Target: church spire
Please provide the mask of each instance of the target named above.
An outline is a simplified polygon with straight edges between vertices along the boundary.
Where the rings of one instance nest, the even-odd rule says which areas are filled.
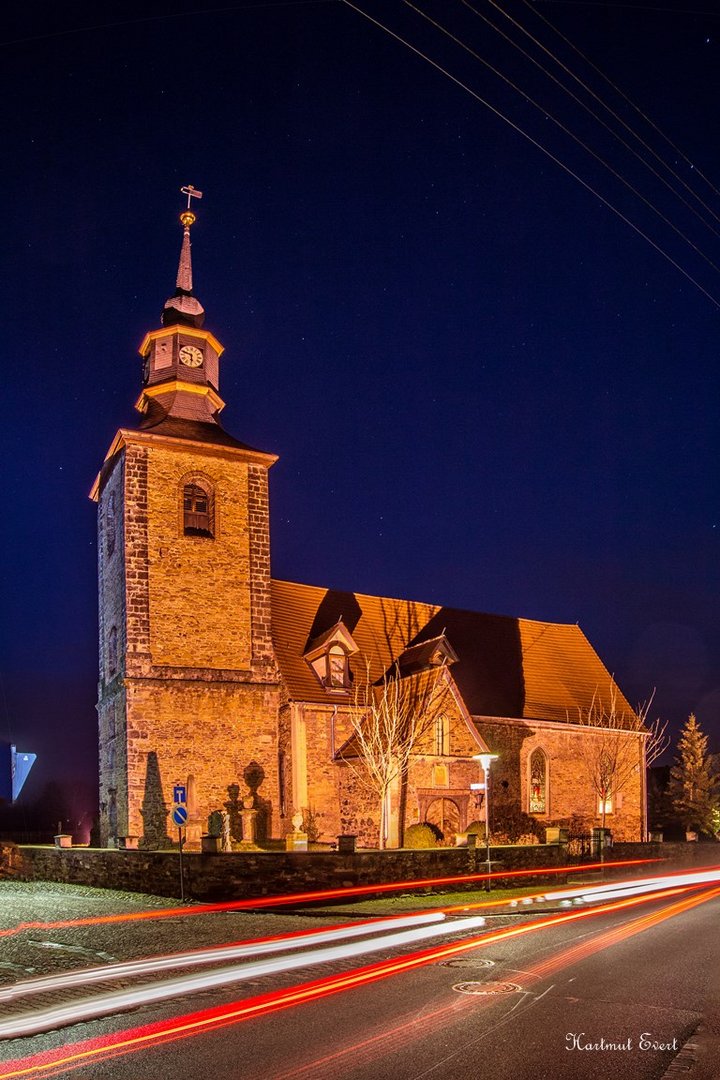
[[[177,324],[201,327],[204,321],[204,309],[193,293],[190,228],[197,219],[191,208],[191,198],[202,198],[202,193],[191,185],[181,188],[182,193],[188,196],[188,206],[180,215],[180,221],[184,228],[176,284],[176,291],[165,303],[162,318],[163,326],[177,325]]]
[[[190,229],[196,218],[190,206],[191,198],[200,198],[202,193],[189,185],[181,189],[188,199],[188,206],[180,215],[183,233],[175,293],[166,301],[162,316],[162,328],[147,333],[140,347],[140,353],[143,358],[143,388],[135,407],[145,415],[141,427],[155,429],[165,421],[187,421],[219,427],[218,415],[224,404],[219,395],[219,360],[223,347],[213,334],[203,328],[204,310],[193,291]]]

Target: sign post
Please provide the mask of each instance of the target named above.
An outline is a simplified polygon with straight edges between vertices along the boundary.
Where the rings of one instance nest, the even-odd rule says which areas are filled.
[[[185,806],[177,802],[172,815],[173,821],[178,827],[179,851],[180,897],[182,903],[185,899],[184,892],[183,853],[184,838],[183,831],[183,827],[187,821],[188,814]],[[175,792],[179,789],[176,787]]]

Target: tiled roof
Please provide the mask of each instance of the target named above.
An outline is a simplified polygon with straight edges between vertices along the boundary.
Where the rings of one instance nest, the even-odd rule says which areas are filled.
[[[217,422],[206,422],[170,416],[153,402],[145,417],[139,426],[141,430],[156,434],[177,438],[232,447],[260,453],[227,433]]]
[[[303,657],[308,645],[341,619],[360,649],[350,662],[357,679],[365,680],[365,665],[369,663],[371,679],[380,678],[407,647],[444,635],[460,659],[449,669],[471,715],[577,722],[579,710],[588,710],[595,695],[607,704],[613,679],[577,624],[558,624],[479,613],[409,601],[379,597],[273,580],[272,584],[273,638],[278,662],[292,700],[325,703],[338,700],[324,689]],[[616,703],[618,714],[633,712],[619,690]]]

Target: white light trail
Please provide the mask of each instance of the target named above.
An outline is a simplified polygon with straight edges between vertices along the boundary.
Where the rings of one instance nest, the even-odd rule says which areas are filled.
[[[669,875],[662,877],[646,878],[623,882],[614,882],[596,886],[590,888],[586,885],[581,885],[572,889],[553,891],[538,899],[548,901],[578,898],[585,902],[598,902],[618,896],[630,896],[675,887],[716,882],[720,881],[720,868],[715,867],[708,870]]]
[[[175,968],[195,966],[303,948],[307,946],[380,933],[386,930],[439,922],[445,919],[444,912],[428,912],[396,918],[378,919],[322,931],[312,930],[267,941],[246,941],[234,944],[146,958],[24,980],[0,990],[0,1002],[5,1002],[41,992],[54,991],[116,979],[154,973]]]
[[[260,976],[287,972],[301,967],[345,959],[364,954],[394,948],[435,937],[453,935],[485,925],[485,919],[479,916],[416,928],[367,940],[302,952],[291,956],[285,956],[232,966],[201,974],[189,975],[145,985],[135,990],[125,990],[84,999],[61,1006],[17,1015],[0,1024],[0,1038],[9,1039],[31,1035],[143,1005]]]

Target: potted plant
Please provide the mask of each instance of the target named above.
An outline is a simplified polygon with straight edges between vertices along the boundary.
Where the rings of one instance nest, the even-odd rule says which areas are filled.
[[[203,853],[218,853],[221,849],[221,842],[223,822],[222,813],[218,810],[213,810],[208,817],[208,832],[201,837],[201,849]]]

